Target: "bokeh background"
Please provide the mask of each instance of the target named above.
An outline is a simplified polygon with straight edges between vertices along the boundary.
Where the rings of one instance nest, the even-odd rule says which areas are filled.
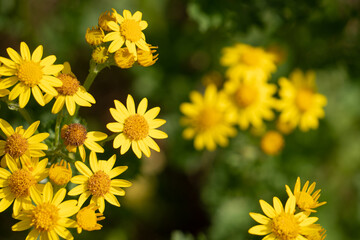
[[[18,50],[21,41],[25,41],[32,51],[41,43],[44,47],[44,55],[56,54],[58,64],[69,60],[73,71],[82,83],[86,77],[92,50],[84,39],[86,29],[97,24],[98,15],[114,7],[119,12],[126,8],[132,12],[141,11],[149,26],[144,32],[149,43],[159,46],[159,60],[155,65],[145,68],[138,66],[126,70],[113,67],[104,69],[97,77],[90,90],[97,102],[92,108],[81,108],[80,114],[87,122],[89,128],[110,134],[104,125],[112,120],[108,109],[113,106],[114,98],[124,102],[129,92],[134,98],[137,105],[143,97],[148,98],[150,107],[161,106],[160,118],[168,120],[162,129],[169,134],[169,139],[157,141],[162,149],[160,153],[153,152],[150,158],[137,159],[131,151],[122,156],[116,151],[119,165],[128,165],[129,169],[121,176],[132,181],[134,185],[127,190],[127,195],[119,199],[122,206],[118,208],[107,205],[102,231],[74,233],[75,239],[134,240],[204,240],[262,239],[247,233],[248,229],[256,223],[249,217],[248,212],[261,212],[258,200],[262,199],[271,202],[273,196],[278,196],[285,204],[286,198],[285,183],[293,187],[298,176],[305,180],[315,181],[322,190],[320,200],[328,203],[318,209],[319,222],[327,231],[327,240],[349,240],[360,239],[360,77],[360,0],[305,0],[301,1],[257,0],[246,1],[230,0],[217,1],[209,0],[128,0],[0,0],[0,55],[6,57],[6,48],[11,47]],[[183,128],[179,123],[180,115],[179,104],[189,101],[188,94],[193,90],[204,91],[204,76],[216,71],[220,85],[224,79],[224,69],[219,63],[222,48],[239,42],[272,49],[282,54],[284,59],[270,80],[275,83],[280,76],[287,76],[296,68],[316,71],[318,91],[327,97],[326,116],[321,120],[319,129],[306,132],[296,131],[285,138],[285,147],[280,155],[273,157],[266,156],[259,147],[259,138],[252,135],[250,131],[240,131],[227,148],[218,149],[214,152],[195,151],[192,141],[184,140],[181,135]],[[15,222],[9,209],[0,215],[1,239],[25,239],[26,232],[17,233],[11,232],[11,227]],[[2,106],[0,117],[17,122],[11,112]],[[110,141],[106,146],[105,160],[114,153]],[[33,103],[31,111],[37,113],[39,106]]]

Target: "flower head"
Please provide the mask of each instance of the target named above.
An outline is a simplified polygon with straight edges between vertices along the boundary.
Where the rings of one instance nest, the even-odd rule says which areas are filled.
[[[294,192],[292,194],[292,192],[288,185],[286,185],[286,190],[289,196],[294,195],[296,199],[296,203],[299,208],[305,211],[310,212],[315,212],[317,211],[313,209],[326,204],[326,202],[318,202],[318,200],[320,196],[320,189],[316,190],[313,194],[316,184],[314,181],[309,187],[309,181],[306,181],[306,182],[301,190],[301,182],[300,177],[298,177],[294,188]]]
[[[311,240],[324,240],[326,237],[326,231],[323,227],[318,224],[314,224],[310,225],[311,230],[306,234],[305,235],[306,239]]]
[[[97,27],[92,27],[91,29],[89,28],[87,29],[85,37],[87,43],[94,46],[100,45],[103,41],[104,35],[105,37],[103,30],[101,28]]]
[[[70,152],[76,152],[78,147],[81,158],[85,162],[86,154],[84,145],[92,151],[100,153],[104,152],[104,149],[96,142],[103,140],[107,138],[107,134],[97,131],[87,132],[86,127],[81,124],[77,123],[73,123],[68,125],[64,125],[61,130],[61,137],[63,140],[67,150]]]
[[[0,168],[1,195],[2,200],[0,202],[0,212],[3,212],[5,210],[14,202],[13,207],[13,213],[15,216],[19,214],[21,209],[29,209],[32,205],[30,197],[30,189],[34,187],[40,189],[40,184],[37,183],[47,177],[48,172],[46,167],[48,160],[44,159],[39,162],[36,160],[34,167],[29,167],[29,165],[22,161],[22,166],[20,169],[11,156],[6,156],[6,161],[10,172],[4,169],[5,168]]]
[[[69,196],[75,196],[81,194],[78,201],[79,206],[82,206],[85,201],[91,196],[92,196],[90,204],[95,204],[99,207],[99,211],[103,214],[105,207],[104,199],[111,204],[119,207],[120,204],[114,195],[123,196],[125,195],[125,191],[120,187],[129,187],[132,185],[129,181],[121,179],[112,179],[123,173],[127,168],[127,166],[120,166],[113,168],[116,160],[116,156],[115,154],[106,161],[104,160],[97,160],[96,152],[91,152],[89,157],[90,169],[83,163],[80,161],[75,162],[75,166],[82,175],[74,176],[71,180],[71,182],[79,185],[69,191]]]
[[[152,46],[149,44],[150,51],[146,51],[142,49],[138,48],[137,51],[137,62],[142,66],[147,67],[153,65],[158,59],[158,54],[155,55],[157,47],[158,46]]]
[[[146,51],[151,51],[145,40],[145,36],[142,31],[142,30],[146,29],[148,25],[147,22],[142,20],[142,13],[138,11],[132,15],[130,11],[126,10],[123,11],[123,16],[119,15],[113,8],[113,14],[116,18],[116,22],[112,21],[107,22],[107,26],[111,29],[111,32],[107,34],[104,38],[104,42],[112,41],[109,47],[109,52],[111,53],[115,52],[121,48],[125,44],[131,54],[135,55],[135,61],[137,58],[137,54],[136,47],[137,47]]]
[[[112,30],[107,25],[108,22],[112,21],[116,22],[116,18],[114,13],[110,13],[109,11],[105,11],[100,15],[98,20],[98,24],[103,30],[108,32]]]
[[[265,215],[260,214],[251,212],[250,216],[257,222],[261,224],[254,226],[249,229],[249,233],[255,235],[267,235],[264,239],[271,240],[284,240],[307,239],[303,236],[309,232],[311,224],[315,223],[319,219],[316,217],[309,217],[302,212],[295,214],[295,209],[296,201],[294,196],[291,196],[287,201],[284,208],[280,200],[276,197],[273,198],[273,207],[266,202],[260,199],[260,204],[263,211]]]
[[[70,180],[72,176],[72,172],[71,167],[69,163],[63,160],[60,161],[60,162],[52,164],[49,170],[49,179],[55,184],[59,186],[62,186],[67,184]]]
[[[108,59],[109,58],[108,49],[105,47],[100,46],[100,47],[95,48],[92,53],[92,58],[96,63],[101,64],[105,63]]]
[[[117,50],[114,56],[114,60],[117,66],[124,69],[129,68],[131,68],[135,62],[135,56],[129,52],[130,51],[126,48],[119,48],[121,49]]]
[[[107,123],[107,127],[111,132],[119,133],[115,138],[113,142],[113,147],[116,149],[121,147],[120,152],[122,154],[126,153],[131,146],[133,151],[139,159],[141,157],[143,152],[148,158],[151,154],[149,148],[159,152],[160,148],[152,138],[159,139],[167,138],[167,134],[162,131],[155,129],[165,124],[166,121],[162,119],[154,119],[160,112],[160,107],[155,107],[147,111],[148,102],[146,98],[142,99],[136,111],[134,101],[131,95],[128,95],[127,99],[126,108],[119,100],[114,100],[115,108],[110,108],[110,112],[116,122]]]
[[[102,213],[96,213],[95,211],[100,208],[93,203],[83,208],[77,213],[76,217],[78,226],[77,227],[77,231],[80,235],[83,229],[87,231],[89,231],[100,230],[103,226],[97,223],[97,222],[101,220],[106,219],[105,218]]]
[[[15,161],[19,162],[19,159],[25,162],[29,162],[31,157],[42,157],[46,154],[42,151],[48,149],[47,145],[41,142],[46,139],[49,135],[49,133],[41,133],[33,135],[36,131],[41,121],[37,121],[30,125],[26,131],[21,125],[14,130],[10,124],[6,121],[4,119],[0,119],[0,127],[6,136],[6,140],[0,140],[0,156],[5,155],[1,160],[1,166],[6,168],[6,164],[5,157],[10,155]]]
[[[52,185],[49,181],[45,186],[42,195],[37,191],[33,189],[30,190],[30,195],[35,205],[31,205],[28,209],[23,211],[18,215],[13,217],[21,221],[12,226],[12,231],[23,231],[32,228],[26,239],[36,239],[40,236],[40,240],[55,239],[59,239],[59,236],[65,239],[73,239],[73,236],[67,228],[74,228],[78,225],[75,221],[69,218],[80,210],[76,200],[63,201],[66,195],[66,189],[62,188],[54,194]]]
[[[20,108],[24,108],[30,99],[31,91],[36,101],[42,106],[46,105],[42,91],[54,96],[58,94],[54,87],[58,87],[62,86],[62,81],[55,77],[63,68],[63,65],[53,65],[56,59],[54,55],[49,56],[41,60],[43,53],[43,46],[41,45],[36,48],[32,55],[30,54],[30,50],[25,42],[21,42],[20,47],[21,56],[13,48],[7,48],[7,52],[11,59],[0,57],[0,61],[4,64],[0,69],[0,74],[8,78],[0,79],[0,89],[6,89],[16,85],[9,93],[9,100],[11,101],[19,97],[19,104]]]
[[[268,131],[262,136],[261,143],[261,148],[266,154],[271,155],[275,155],[279,153],[282,149],[284,146],[284,139],[282,135],[276,131]]]
[[[80,83],[77,79],[75,75],[71,72],[71,68],[69,63],[65,61],[63,71],[56,77],[63,83],[61,87],[57,87],[56,89],[58,93],[56,96],[53,96],[49,94],[45,94],[45,102],[49,102],[53,97],[57,98],[55,102],[52,109],[52,113],[55,114],[59,112],[63,107],[65,103],[68,112],[72,117],[75,112],[76,108],[76,104],[83,107],[91,107],[91,104],[95,104],[96,102],[92,95],[86,91],[84,87],[80,85]]]
[[[295,70],[290,76],[290,81],[286,78],[280,78],[279,82],[280,88],[279,92],[280,100],[278,104],[278,108],[281,112],[280,116],[280,120],[293,126],[299,126],[302,131],[307,131],[310,129],[316,129],[319,123],[317,119],[323,118],[325,114],[323,108],[327,104],[327,100],[325,96],[316,92],[315,87],[315,73],[311,71],[307,72],[305,75],[299,70]]]
[[[194,147],[198,150],[205,148],[211,151],[215,149],[217,144],[221,146],[226,146],[228,143],[228,137],[236,136],[236,130],[233,126],[235,115],[230,103],[226,96],[223,92],[217,92],[216,86],[212,84],[207,87],[203,96],[198,92],[195,91],[190,94],[191,103],[181,103],[180,108],[181,112],[185,115],[181,120],[182,124],[188,127],[183,132],[184,138],[189,139],[194,138]]]

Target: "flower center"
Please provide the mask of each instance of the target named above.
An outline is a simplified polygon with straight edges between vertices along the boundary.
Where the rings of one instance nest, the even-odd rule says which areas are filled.
[[[19,66],[18,73],[17,75],[21,82],[22,81],[26,86],[31,87],[38,85],[43,75],[42,68],[39,63],[36,63],[32,61],[23,61]]]
[[[94,174],[89,178],[88,183],[88,188],[92,195],[96,197],[100,197],[109,192],[111,184],[111,180],[109,176],[104,172],[101,170],[100,170]]]
[[[262,137],[261,142],[261,147],[262,149],[266,154],[273,155],[277,154],[283,147],[284,145],[284,140],[281,134],[275,131],[269,131]]]
[[[120,28],[120,33],[128,40],[133,41],[131,42],[136,42],[141,39],[142,32],[140,27],[139,22],[136,21],[132,19],[126,19],[121,23]]]
[[[69,163],[63,160],[59,163],[54,164],[50,167],[49,172],[49,178],[51,181],[57,185],[61,186],[67,184],[70,180],[72,176],[72,171]]]
[[[314,94],[312,90],[308,89],[300,89],[297,94],[295,100],[295,102],[300,111],[304,112],[310,109],[312,105],[313,101]]]
[[[57,224],[57,222],[59,219],[58,208],[52,204],[50,203],[43,203],[39,205],[35,207],[35,208],[32,212],[32,225],[40,232],[48,231],[53,229]]]
[[[297,204],[299,208],[304,210],[308,209],[313,208],[316,204],[310,194],[309,194],[305,192],[300,192],[296,194]]]
[[[261,50],[259,49],[252,49],[254,50],[249,50],[245,52],[242,54],[241,59],[245,64],[251,66],[255,66],[259,64],[261,57]]]
[[[273,218],[272,223],[272,230],[275,235],[280,239],[285,240],[294,240],[298,236],[300,228],[298,223],[293,214],[291,214],[283,212],[279,215]]]
[[[64,141],[65,145],[78,146],[83,145],[87,137],[87,133],[86,128],[82,125],[78,123],[72,123],[74,124],[64,125],[64,126],[61,131],[61,137]]]
[[[98,219],[99,220],[102,220],[103,218],[101,213],[95,213],[95,210],[98,208],[94,205],[90,205],[88,206],[83,208],[77,213],[77,217],[76,215],[78,225],[83,229],[90,231],[97,230],[101,228],[99,224],[97,224]],[[99,219],[98,217],[99,215]]]
[[[30,172],[24,169],[20,169],[20,170],[15,171],[8,179],[9,186],[11,191],[15,196],[16,198],[25,197],[29,196],[29,188],[36,183],[35,179]]]
[[[7,138],[5,145],[5,153],[8,153],[11,157],[15,159],[23,155],[28,149],[29,143],[28,145],[27,139],[25,139],[22,135],[18,133],[15,133],[13,134]]]
[[[196,124],[199,131],[202,132],[206,131],[214,127],[216,127],[221,120],[222,118],[220,113],[216,109],[207,107],[209,108],[204,108],[199,114],[197,119],[197,123]]]
[[[125,136],[131,140],[131,141],[135,140],[135,141],[143,139],[148,136],[149,131],[149,127],[148,123],[144,117],[138,114],[134,114],[125,119],[123,132]]]
[[[60,87],[56,88],[59,94],[64,95],[69,95],[71,96],[75,94],[78,90],[80,86],[80,82],[75,77],[70,74],[60,74],[57,78],[61,80],[63,83],[64,84]]]
[[[245,108],[255,102],[258,96],[258,92],[256,88],[252,86],[241,85],[237,90],[235,94],[235,101],[237,105],[241,108]]]

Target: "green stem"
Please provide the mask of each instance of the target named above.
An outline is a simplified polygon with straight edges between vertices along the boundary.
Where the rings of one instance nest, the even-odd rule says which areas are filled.
[[[22,116],[27,122],[30,126],[33,122],[33,121],[28,111],[24,108],[19,108],[18,110],[19,112]]]
[[[59,143],[60,137],[60,133],[61,129],[60,128],[63,116],[63,110],[61,110],[60,113],[58,113],[56,121],[55,130],[55,138],[54,145],[57,149]]]
[[[104,64],[99,64],[99,65],[95,63],[95,62],[91,60],[90,63],[90,67],[89,72],[87,76],[83,85],[86,90],[88,91],[91,86],[97,75],[102,69],[106,67],[106,65]]]
[[[105,139],[99,142],[100,145],[102,145],[107,142],[112,140],[120,133],[114,133]]]

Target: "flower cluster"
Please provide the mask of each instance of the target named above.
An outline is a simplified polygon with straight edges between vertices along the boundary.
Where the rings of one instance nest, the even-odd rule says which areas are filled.
[[[142,13],[138,11],[133,14],[133,16],[129,10],[124,10],[122,15],[118,13],[114,8],[111,12],[107,11],[101,14],[98,20],[98,24],[96,27],[88,28],[86,32],[85,38],[88,44],[94,47],[92,58],[97,64],[104,64],[115,65],[121,68],[131,68],[135,62],[142,66],[147,67],[152,65],[158,60],[158,55],[156,52],[157,47],[147,43],[143,31],[148,27],[148,23],[142,19]],[[110,45],[106,43],[111,42]]]
[[[138,158],[142,158],[142,153],[149,158],[151,149],[159,152],[160,148],[154,140],[167,138],[167,134],[157,128],[165,124],[165,120],[156,118],[160,111],[159,107],[148,109],[148,100],[143,98],[136,110],[134,100],[129,93],[125,107],[120,101],[115,100],[115,108],[108,109],[115,120],[105,126],[115,134],[111,136],[99,131],[91,131],[87,128],[85,120],[78,116],[79,107],[90,107],[96,103],[95,98],[87,91],[98,73],[97,64],[101,64],[94,59],[96,68],[91,68],[83,86],[72,71],[69,63],[54,64],[57,58],[53,55],[43,58],[43,46],[38,46],[31,55],[27,43],[20,43],[20,54],[11,48],[6,49],[10,59],[0,56],[0,96],[9,109],[18,112],[28,124],[14,127],[12,123],[0,117],[0,154],[1,158],[0,177],[0,213],[12,206],[12,217],[20,221],[11,227],[13,231],[30,230],[27,239],[74,239],[68,228],[76,228],[77,232],[99,230],[102,226],[99,221],[105,219],[104,215],[106,202],[119,208],[120,204],[117,196],[125,196],[124,188],[132,186],[132,182],[117,177],[127,170],[128,166],[116,166],[116,153],[106,160],[99,160],[97,154],[107,151],[104,144],[112,139],[114,149],[120,148],[120,153],[124,154],[131,148]],[[114,57],[125,50],[121,47],[124,43],[129,55],[141,65],[149,66],[155,63],[157,59],[153,54],[155,48],[148,45],[142,32],[147,26],[146,22],[141,20],[141,12],[136,12],[133,16],[125,9],[123,18],[114,10],[113,14],[105,13],[99,17],[99,27],[87,31],[86,41],[102,49],[106,41],[113,41],[104,55],[115,52]],[[50,121],[42,125],[26,109],[31,93],[39,105],[43,106],[55,99],[50,115],[44,108],[37,109]],[[18,103],[12,101],[19,97]],[[103,32],[109,32],[105,37]]]
[[[186,127],[183,133],[184,138],[189,139],[194,138],[194,145],[197,150],[207,149],[211,151],[215,149],[217,145],[224,146],[228,145],[228,137],[236,136],[236,124],[242,132],[249,129],[254,133],[262,136],[260,146],[267,155],[277,155],[284,146],[284,138],[282,134],[288,134],[297,127],[303,131],[317,128],[319,124],[318,119],[324,117],[324,112],[323,108],[326,104],[326,97],[316,92],[315,79],[315,73],[311,71],[304,74],[299,69],[290,74],[290,79],[282,77],[278,82],[280,90],[275,83],[270,83],[271,74],[277,69],[278,58],[271,52],[259,47],[255,47],[244,44],[237,44],[232,47],[223,48],[223,55],[220,61],[223,66],[227,67],[226,74],[226,80],[221,87],[218,76],[212,82],[211,77],[216,75],[207,76],[206,81],[207,85],[204,95],[196,91],[190,94],[191,103],[183,103],[180,107],[181,112],[185,115],[180,121]],[[267,131],[265,121],[276,120],[277,130],[271,129]],[[219,90],[214,86],[218,85]]]
[[[327,202],[318,202],[320,195],[320,189],[314,192],[316,183],[314,182],[309,187],[309,181],[306,182],[301,190],[301,184],[300,179],[298,176],[293,192],[286,184],[286,191],[289,197],[284,207],[279,198],[275,197],[273,199],[273,207],[263,200],[260,200],[260,205],[265,215],[257,213],[250,212],[250,216],[261,225],[252,226],[249,230],[249,233],[262,236],[266,235],[263,239],[275,240],[276,239],[282,240],[297,239],[311,239],[322,240],[326,238],[325,229],[320,225],[315,223],[319,219],[316,217],[309,217],[312,213],[316,212],[315,208],[323,205]]]

